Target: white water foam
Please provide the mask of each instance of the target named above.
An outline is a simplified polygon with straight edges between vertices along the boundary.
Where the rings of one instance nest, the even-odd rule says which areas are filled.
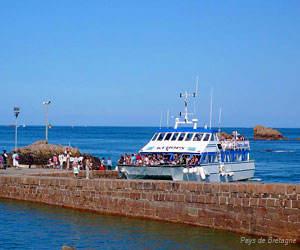
[[[253,178],[248,181],[258,182],[262,181],[262,178]]]
[[[271,152],[282,153],[292,153],[297,151],[294,150],[275,150]]]

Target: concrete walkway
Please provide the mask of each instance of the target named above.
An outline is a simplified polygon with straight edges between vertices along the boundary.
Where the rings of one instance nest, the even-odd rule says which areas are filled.
[[[18,169],[14,168],[0,169],[0,175],[3,176],[9,175],[10,176],[29,176],[33,174],[42,174],[55,173],[72,172],[72,170],[67,171],[67,170],[56,169],[52,169],[34,168],[24,168],[22,167]]]

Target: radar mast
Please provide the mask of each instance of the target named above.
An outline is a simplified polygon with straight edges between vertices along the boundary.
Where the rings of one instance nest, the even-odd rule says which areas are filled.
[[[194,115],[195,113],[195,104],[194,107],[194,111],[193,113],[189,113],[188,110],[188,97],[193,97],[195,98],[198,94],[198,77],[197,75],[196,82],[196,91],[193,93],[188,93],[186,90],[184,93],[180,93],[180,98],[183,97],[184,97],[185,109],[184,113],[180,112],[179,114],[180,118],[183,114],[184,115],[184,119],[182,122],[178,116],[175,120],[175,124],[174,128],[177,129],[179,124],[193,124],[193,128],[196,129],[197,127],[197,125],[198,119],[193,119],[190,121],[189,122],[188,115]]]

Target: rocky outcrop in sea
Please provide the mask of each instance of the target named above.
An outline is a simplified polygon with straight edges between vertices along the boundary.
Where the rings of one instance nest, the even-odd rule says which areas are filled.
[[[49,159],[56,155],[64,154],[66,151],[70,152],[72,157],[76,156],[78,157],[83,156],[88,157],[92,156],[85,153],[81,154],[77,147],[74,148],[69,146],[56,145],[50,144],[46,144],[46,141],[38,141],[30,145],[16,149],[19,156],[19,163],[22,164],[29,164],[30,162],[29,155],[31,154],[33,158],[33,164],[36,165],[46,165]],[[93,157],[92,155],[93,159],[93,165],[99,165],[100,161],[98,157]],[[12,166],[12,156],[13,152],[11,152],[8,156],[8,164]]]
[[[63,246],[61,250],[77,250],[77,248],[75,248],[67,246]]]
[[[275,129],[265,127],[261,125],[258,125],[254,127],[254,135],[253,139],[256,140],[289,140],[289,138],[283,137],[282,133]]]

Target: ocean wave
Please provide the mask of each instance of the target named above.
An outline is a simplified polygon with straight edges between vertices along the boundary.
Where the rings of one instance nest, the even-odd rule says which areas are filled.
[[[297,151],[295,150],[275,150],[271,152],[280,153],[292,153]]]
[[[252,178],[254,179],[250,179],[249,181],[258,182],[262,181],[262,178]]]
[[[278,153],[294,153],[298,151],[294,150],[275,150],[268,149],[264,150],[256,150],[254,151],[261,152],[270,152],[273,153],[271,152]]]

